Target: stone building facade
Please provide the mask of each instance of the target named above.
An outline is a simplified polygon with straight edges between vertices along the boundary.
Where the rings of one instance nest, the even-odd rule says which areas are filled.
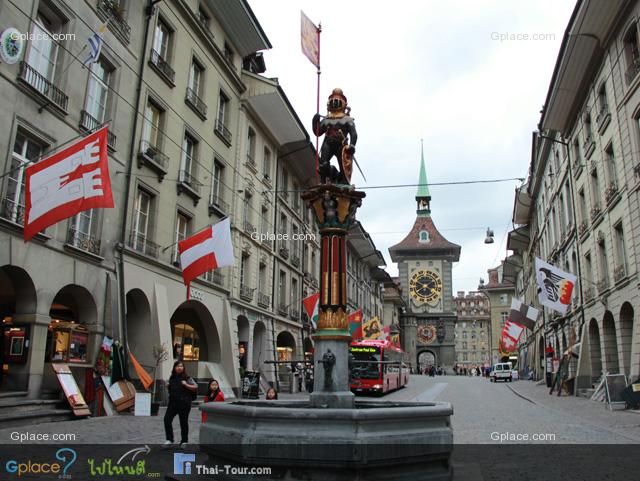
[[[478,291],[471,291],[467,293],[459,290],[454,300],[456,306],[457,320],[455,330],[455,342],[456,362],[457,366],[482,366],[489,365],[491,361],[490,353],[491,327],[490,305],[488,296]]]

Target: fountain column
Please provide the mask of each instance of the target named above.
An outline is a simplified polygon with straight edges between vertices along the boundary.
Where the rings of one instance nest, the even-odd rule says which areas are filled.
[[[349,387],[349,344],[351,340],[347,314],[347,259],[346,236],[350,227],[355,221],[355,213],[365,196],[364,192],[357,191],[351,186],[343,185],[321,184],[302,194],[302,198],[312,210],[321,236],[319,317],[316,332],[313,337],[315,345],[314,360],[315,369],[314,380],[314,390],[310,397],[311,407],[342,408],[353,408],[355,398]]]

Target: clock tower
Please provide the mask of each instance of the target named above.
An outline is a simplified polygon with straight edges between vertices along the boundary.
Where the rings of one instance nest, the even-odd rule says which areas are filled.
[[[439,366],[450,372],[455,364],[455,341],[454,337],[456,313],[452,292],[452,264],[459,260],[461,247],[445,239],[437,229],[431,215],[431,197],[428,186],[424,158],[424,153],[422,149],[419,179],[419,185],[415,199],[417,204],[416,219],[410,232],[401,242],[389,248],[392,261],[398,263],[399,278],[405,303],[407,307],[400,319],[402,347],[409,354],[409,360],[413,368],[421,369],[430,365]]]

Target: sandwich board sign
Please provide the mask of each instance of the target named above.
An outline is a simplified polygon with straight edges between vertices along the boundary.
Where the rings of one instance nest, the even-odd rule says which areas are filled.
[[[626,406],[626,402],[623,396],[623,393],[627,386],[626,374],[607,374],[605,378],[606,395],[606,399],[609,409],[620,408],[624,409]]]

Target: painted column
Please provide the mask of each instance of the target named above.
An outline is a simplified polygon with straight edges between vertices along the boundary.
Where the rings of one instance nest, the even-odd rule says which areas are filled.
[[[355,213],[366,195],[348,186],[339,186],[327,184],[314,187],[302,195],[303,200],[312,208],[321,236],[319,317],[314,337],[315,345],[314,363],[315,367],[314,390],[310,397],[312,407],[348,408],[354,406],[354,395],[350,392],[349,381],[348,349],[351,338],[348,324],[347,309],[346,234],[355,220]]]

